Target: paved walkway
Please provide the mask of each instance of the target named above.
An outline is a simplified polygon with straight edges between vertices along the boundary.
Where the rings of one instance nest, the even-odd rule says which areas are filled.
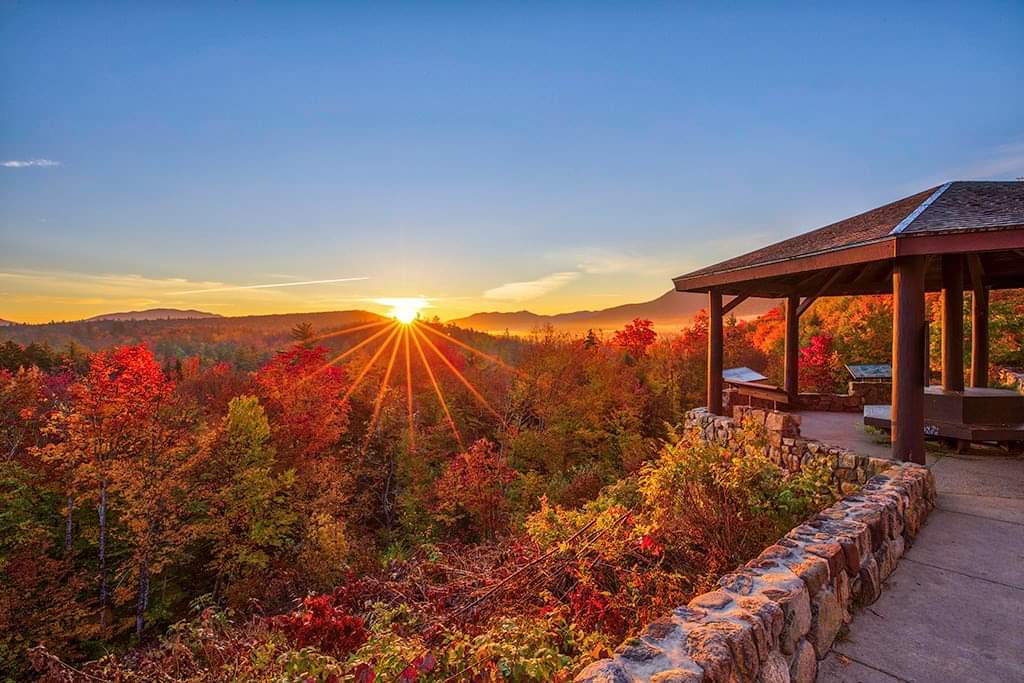
[[[928,454],[928,464],[937,479],[938,505],[888,581],[878,602],[858,611],[846,634],[842,634],[819,670],[818,680],[829,683],[891,683],[903,681],[937,683],[967,681],[1024,682],[1024,459],[989,454],[956,455],[936,449]],[[804,414],[802,434],[871,455],[881,455],[886,449],[856,424],[858,415]]]

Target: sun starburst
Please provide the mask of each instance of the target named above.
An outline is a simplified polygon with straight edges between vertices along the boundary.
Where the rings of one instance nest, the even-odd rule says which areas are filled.
[[[384,399],[390,388],[398,353],[402,351],[404,358],[405,388],[410,450],[415,450],[415,418],[413,388],[413,358],[417,358],[456,441],[463,448],[463,441],[433,363],[438,361],[442,369],[447,370],[495,419],[503,420],[501,415],[429,335],[438,336],[438,341],[452,344],[492,363],[490,369],[500,368],[516,374],[522,373],[497,357],[483,352],[419,319],[419,312],[430,303],[422,298],[377,299],[378,303],[391,306],[390,320],[362,325],[323,337],[343,334],[348,331],[368,331],[379,326],[373,333],[349,349],[333,357],[321,370],[336,364],[377,340],[384,337],[357,372],[345,394],[344,399],[350,399],[381,358],[387,358],[387,363],[372,405],[372,413],[368,423],[364,443],[369,443],[380,416]],[[428,359],[427,349],[433,354]]]
[[[374,300],[376,303],[390,307],[387,315],[392,318],[405,325],[409,325],[419,318],[420,312],[425,308],[430,307],[430,302],[426,299],[422,297],[400,297],[396,298],[383,298]]]

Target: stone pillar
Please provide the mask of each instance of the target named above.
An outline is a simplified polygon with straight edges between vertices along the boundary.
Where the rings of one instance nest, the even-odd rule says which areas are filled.
[[[722,396],[723,392],[723,378],[724,346],[722,300],[722,293],[711,290],[709,294],[709,319],[707,365],[707,406],[710,413],[717,415],[724,415]]]
[[[964,391],[963,330],[963,265],[962,255],[942,255],[941,265],[942,271],[942,386],[945,391]]]
[[[985,286],[974,288],[972,299],[972,344],[971,367],[971,386],[981,388],[988,387],[989,357],[989,293]]]
[[[924,346],[925,312],[924,289],[925,260],[921,255],[896,258],[893,276],[893,378],[891,417],[893,458],[925,465],[924,438]]]
[[[799,349],[800,345],[799,334],[799,315],[798,311],[800,300],[798,296],[789,296],[786,301],[785,318],[784,375],[784,388],[789,398],[790,405],[795,405],[799,392]]]

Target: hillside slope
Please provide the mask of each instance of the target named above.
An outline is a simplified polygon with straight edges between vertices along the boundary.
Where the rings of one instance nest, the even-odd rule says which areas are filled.
[[[695,314],[707,305],[707,297],[701,294],[683,293],[671,290],[656,299],[642,303],[626,304],[595,311],[581,311],[549,315],[536,314],[529,311],[507,312],[484,312],[449,321],[457,326],[489,332],[509,332],[515,334],[524,334],[547,325],[559,330],[571,332],[584,332],[590,329],[607,331],[617,329],[635,318],[651,319],[659,331],[674,331],[685,325],[689,324]],[[769,300],[748,300],[735,309],[735,314],[739,317],[758,315],[772,308],[776,302]]]
[[[223,317],[219,314],[206,312],[193,309],[156,308],[139,311],[116,312],[98,315],[85,319],[84,322],[115,320],[127,321],[132,320],[167,320],[190,319],[218,318]]]

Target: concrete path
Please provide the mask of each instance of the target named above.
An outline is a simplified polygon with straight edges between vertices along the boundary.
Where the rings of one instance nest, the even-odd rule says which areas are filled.
[[[936,507],[913,545],[901,560],[877,602],[857,612],[847,633],[841,635],[819,670],[818,680],[830,683],[891,683],[895,682],[952,683],[961,681],[1024,682],[1024,459],[989,455],[954,455],[936,451],[929,454],[929,466],[935,475],[939,494]],[[838,425],[805,418],[802,433],[864,453],[863,444],[841,443],[825,434],[840,431]],[[847,420],[845,440],[870,439],[865,431],[855,432]]]

